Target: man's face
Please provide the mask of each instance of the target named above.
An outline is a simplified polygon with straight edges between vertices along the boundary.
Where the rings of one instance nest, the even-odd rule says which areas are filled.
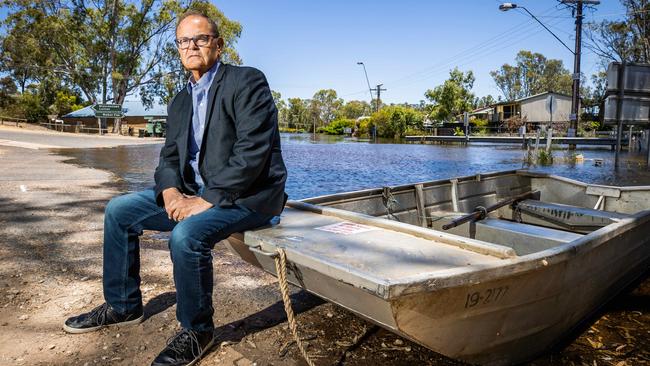
[[[186,45],[178,46],[178,48],[182,64],[188,71],[197,71],[202,74],[215,64],[221,54],[223,46],[223,39],[214,37],[214,33],[208,22],[205,18],[197,16],[189,16],[182,21],[178,26],[176,33],[177,40],[188,39],[199,36],[213,36],[208,38],[206,46],[197,46],[196,41],[190,40],[187,48],[182,48]]]

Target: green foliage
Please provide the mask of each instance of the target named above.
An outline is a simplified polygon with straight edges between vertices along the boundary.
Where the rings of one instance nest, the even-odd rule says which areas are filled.
[[[343,105],[343,100],[338,97],[336,91],[332,89],[324,89],[316,92],[311,100],[309,105],[310,117],[314,119],[317,126],[325,126],[332,122],[337,117],[337,112]]]
[[[450,71],[450,77],[441,85],[426,91],[425,96],[433,105],[431,112],[432,117],[437,120],[444,121],[450,121],[456,116],[464,112],[472,109],[474,101],[474,96],[471,92],[475,78],[471,71],[464,73],[456,68]]]
[[[312,124],[309,120],[308,101],[297,98],[288,98],[288,106],[286,109],[286,119],[288,128],[300,128],[312,131]]]
[[[322,127],[318,128],[317,132],[326,134],[331,135],[342,135],[345,133],[344,130],[346,128],[354,128],[356,123],[355,119],[339,119],[332,121],[329,125]]]
[[[363,101],[352,100],[346,103],[339,109],[337,114],[341,118],[356,119],[362,116],[370,114],[370,106],[367,102]]]
[[[62,116],[76,110],[83,108],[83,105],[77,103],[78,97],[68,91],[64,90],[59,90],[56,94],[55,102],[49,107],[49,111],[53,114],[57,114],[58,116]]]
[[[489,106],[494,104],[498,102],[496,101],[492,95],[482,96],[481,98],[476,100],[475,105],[476,108],[481,108]]]
[[[408,127],[404,133],[404,136],[420,136],[429,135],[430,133],[428,132],[417,128],[409,127],[409,129]]]
[[[379,111],[374,113],[370,118],[362,120],[360,124],[360,132],[363,134],[369,134],[373,125],[377,128],[377,136],[388,138],[400,138],[405,136],[408,129],[423,129],[424,114],[412,108],[401,106],[388,106],[383,108]]]
[[[485,119],[473,118],[475,119],[470,119],[470,124],[474,126],[473,131],[474,133],[479,135],[483,135],[487,134],[487,127],[489,122]]]
[[[14,99],[13,95],[16,94],[17,90],[16,86],[14,82],[11,77],[7,76],[0,79],[0,108],[5,109],[14,103]]]
[[[41,99],[36,93],[26,92],[21,95],[19,102],[20,111],[22,112],[22,117],[26,119],[30,122],[39,122],[47,119],[48,112],[42,103]]]
[[[455,127],[454,130],[454,136],[465,136],[465,134],[464,130],[460,127]]]
[[[572,83],[572,79],[570,71],[565,69],[561,60],[553,59],[548,59],[541,54],[524,50],[520,50],[516,57],[514,66],[505,63],[499,70],[489,72],[497,86],[502,92],[506,100],[513,100],[549,91],[567,94],[571,94]]]
[[[552,151],[547,152],[546,150],[542,149],[541,148],[538,152],[537,159],[538,164],[543,165],[549,165],[553,164],[553,156]]]

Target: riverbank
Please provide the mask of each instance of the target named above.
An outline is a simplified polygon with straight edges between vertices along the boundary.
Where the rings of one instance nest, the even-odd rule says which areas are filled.
[[[142,274],[146,321],[136,327],[105,330],[80,336],[67,334],[61,330],[61,322],[67,317],[89,309],[102,302],[101,288],[103,209],[109,198],[121,192],[115,184],[116,177],[104,171],[64,163],[64,159],[45,150],[0,146],[0,307],[0,364],[37,365],[148,365],[176,329],[175,298],[170,261],[164,234],[146,233],[141,243]],[[199,365],[230,364],[241,365],[304,365],[288,330],[275,278],[243,262],[228,252],[223,245],[217,245],[214,252],[215,280],[214,303],[219,347],[215,347]],[[460,365],[455,362],[374,326],[348,312],[294,288],[294,306],[298,314],[299,329],[318,365]],[[534,361],[530,365],[641,365],[650,361],[650,280],[646,280],[619,296],[602,311],[577,339],[564,348]]]

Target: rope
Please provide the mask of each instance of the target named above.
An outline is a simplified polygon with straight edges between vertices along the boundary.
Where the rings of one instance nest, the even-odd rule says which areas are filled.
[[[279,281],[279,285],[288,322],[289,327],[299,349],[302,355],[309,366],[316,366],[307,353],[299,336],[297,330],[297,325],[291,305],[291,301],[289,294],[288,282],[286,278],[287,271],[286,266],[286,254],[284,248],[277,248],[277,256],[274,258],[277,276]]]
[[[399,222],[400,220],[392,213],[399,204],[397,200],[393,195],[390,187],[383,187],[382,196],[382,202],[386,209],[388,216]]]

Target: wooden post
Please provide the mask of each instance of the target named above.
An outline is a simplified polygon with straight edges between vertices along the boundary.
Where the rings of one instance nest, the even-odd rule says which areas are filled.
[[[633,126],[631,125],[627,127],[629,127],[628,136],[628,152],[630,152],[636,150],[635,147],[634,145],[633,147],[633,139],[632,132]]]
[[[625,84],[624,82],[626,63],[625,61],[622,61],[619,67],[617,75],[618,77],[617,83],[618,91],[617,109],[616,113],[617,125],[617,140],[615,154],[615,168],[618,168],[619,164],[619,160],[621,147],[622,131],[623,128],[622,123],[622,115],[624,92],[624,88]]]
[[[646,131],[646,144],[647,164],[647,168],[650,169],[650,129],[649,129],[647,130]]]
[[[423,189],[423,184],[417,184],[413,187],[415,188],[416,210],[419,217],[419,221],[421,226],[427,228],[428,226],[428,222],[426,212],[425,199]]]

